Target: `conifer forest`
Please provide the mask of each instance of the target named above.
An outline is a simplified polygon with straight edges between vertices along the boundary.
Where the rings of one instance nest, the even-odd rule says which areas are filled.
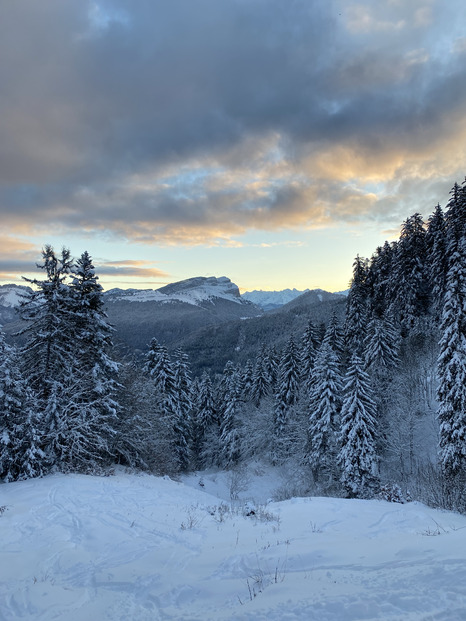
[[[5,482],[42,476],[53,471],[103,474],[117,464],[138,470],[170,475],[211,468],[241,470],[253,459],[287,467],[290,482],[283,495],[326,495],[357,498],[415,498],[433,506],[466,511],[466,183],[453,185],[446,207],[437,206],[426,220],[417,212],[402,223],[399,239],[375,249],[371,258],[355,257],[344,322],[330,316],[324,330],[310,320],[303,334],[291,334],[285,347],[278,351],[273,342],[263,342],[253,358],[240,366],[228,361],[222,374],[192,375],[189,357],[180,349],[171,351],[154,337],[147,345],[144,357],[120,357],[112,345],[114,330],[107,320],[102,289],[87,251],[74,261],[66,248],[59,253],[45,245],[37,279],[26,279],[32,288],[19,307],[22,329],[10,340],[0,333],[0,476]]]

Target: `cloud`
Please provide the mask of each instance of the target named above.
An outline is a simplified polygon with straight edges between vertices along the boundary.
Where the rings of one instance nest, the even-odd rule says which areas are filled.
[[[20,276],[29,274],[34,271],[36,262],[39,258],[39,254],[37,248],[29,242],[9,235],[0,235],[0,281],[5,281],[18,280]]]
[[[92,2],[48,0],[26,0],[3,7],[0,34],[0,80],[4,87],[0,104],[0,218],[14,235],[85,231],[141,243],[235,245],[245,231],[334,226],[341,221],[356,224],[369,220],[390,223],[407,209],[420,210],[421,200],[431,201],[431,193],[463,177],[466,97],[466,65],[464,61],[464,3],[427,0],[370,2],[257,0],[251,3],[240,0],[162,0],[151,3],[144,0],[105,0]]]
[[[115,278],[118,277],[136,277],[150,279],[168,278],[169,274],[157,268],[150,267],[151,263],[148,261],[141,261],[123,260],[121,261],[110,261],[96,262],[96,271],[99,276],[111,276]]]

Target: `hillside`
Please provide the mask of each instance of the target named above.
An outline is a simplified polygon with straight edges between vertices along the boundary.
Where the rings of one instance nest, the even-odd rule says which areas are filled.
[[[326,292],[319,289],[305,292],[298,296],[293,296],[291,301],[265,313],[259,306],[241,296],[238,287],[226,277],[196,277],[165,286],[156,290],[114,289],[103,293],[109,321],[115,328],[114,341],[122,355],[135,352],[144,352],[153,336],[172,350],[179,346],[185,349],[190,357],[194,373],[198,374],[207,368],[220,373],[228,360],[244,363],[248,358],[254,358],[261,343],[273,344],[280,350],[292,333],[299,339],[310,318],[317,325],[327,322],[333,311],[343,321],[345,301],[343,296]],[[2,285],[0,289],[0,319],[6,332],[11,335],[21,327],[16,311],[22,295],[28,291],[28,287],[13,285]],[[274,297],[276,303],[288,297],[285,290],[283,297]]]
[[[183,340],[180,344],[189,356],[191,361],[193,372],[198,375],[205,369],[211,369],[219,374],[228,360],[243,364],[249,359],[254,360],[262,343],[276,347],[278,352],[293,334],[298,341],[304,332],[309,321],[312,320],[316,326],[327,324],[333,313],[343,323],[346,303],[346,297],[318,290],[306,292],[282,307],[267,312],[262,316],[239,321],[234,321],[200,330]]]
[[[141,621],[167,620],[304,621],[359,621],[363,619],[460,621],[466,608],[466,517],[413,503],[403,505],[377,501],[324,498],[299,498],[262,504],[280,481],[279,473],[255,466],[239,501],[229,501],[232,475],[223,472],[195,473],[183,482],[146,475],[129,475],[120,471],[114,476],[55,475],[0,486],[0,504],[5,508],[0,516],[3,561],[0,565],[0,618],[5,620],[44,621],[134,620]]]

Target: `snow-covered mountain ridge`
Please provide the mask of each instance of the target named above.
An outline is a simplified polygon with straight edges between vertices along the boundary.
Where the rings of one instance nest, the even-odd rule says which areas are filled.
[[[25,295],[31,291],[29,287],[20,285],[12,284],[6,284],[4,285],[0,285],[0,306],[11,308],[17,307],[20,303]]]
[[[310,293],[309,289],[301,291],[294,288],[277,291],[254,290],[240,294],[238,286],[227,277],[194,277],[166,285],[157,289],[128,289],[114,288],[104,292],[104,297],[107,303],[113,303],[118,301],[131,302],[157,302],[161,303],[180,302],[193,305],[197,305],[217,299],[223,299],[238,304],[251,303],[265,310],[278,308],[294,300],[305,293]],[[0,306],[11,308],[17,307],[24,295],[31,291],[30,287],[14,284],[0,285]],[[320,289],[314,289],[312,293],[328,293]]]
[[[128,302],[170,302],[176,301],[194,305],[204,302],[219,298],[240,304],[243,302],[236,284],[232,283],[230,279],[226,277],[194,277],[185,280],[170,284],[155,290],[149,289],[142,290],[134,289],[112,289],[104,293],[104,296],[107,302],[125,301]]]
[[[289,288],[280,291],[272,290],[274,291],[257,290],[249,291],[242,293],[242,298],[247,300],[259,306],[265,310],[270,310],[284,305],[298,297],[309,290],[309,289],[302,291],[295,289],[296,288],[290,289]]]
[[[244,292],[242,298],[252,302],[266,311],[277,309],[293,301],[302,296],[307,295],[309,299],[314,299],[322,301],[328,299],[329,295],[347,295],[348,291],[342,292],[337,292],[333,294],[321,289],[306,289],[302,291],[290,288],[278,291],[274,291],[256,290]]]

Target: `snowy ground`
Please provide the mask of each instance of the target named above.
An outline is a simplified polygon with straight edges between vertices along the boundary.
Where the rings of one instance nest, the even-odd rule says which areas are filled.
[[[254,507],[251,500],[244,511],[238,501],[232,507],[229,498],[233,481],[224,473],[191,476],[181,483],[162,478],[118,472],[114,477],[100,478],[76,475],[58,475],[0,486],[0,504],[7,507],[0,516],[0,620],[14,619],[79,621],[116,620],[154,621],[160,619],[194,620],[221,619],[284,621],[296,619],[326,621],[371,620],[461,621],[466,619],[466,517],[452,513],[436,511],[417,503],[398,505],[385,502],[320,498],[301,498],[255,506],[255,515],[243,515]],[[258,470],[240,496],[264,501],[272,488],[273,476]]]

